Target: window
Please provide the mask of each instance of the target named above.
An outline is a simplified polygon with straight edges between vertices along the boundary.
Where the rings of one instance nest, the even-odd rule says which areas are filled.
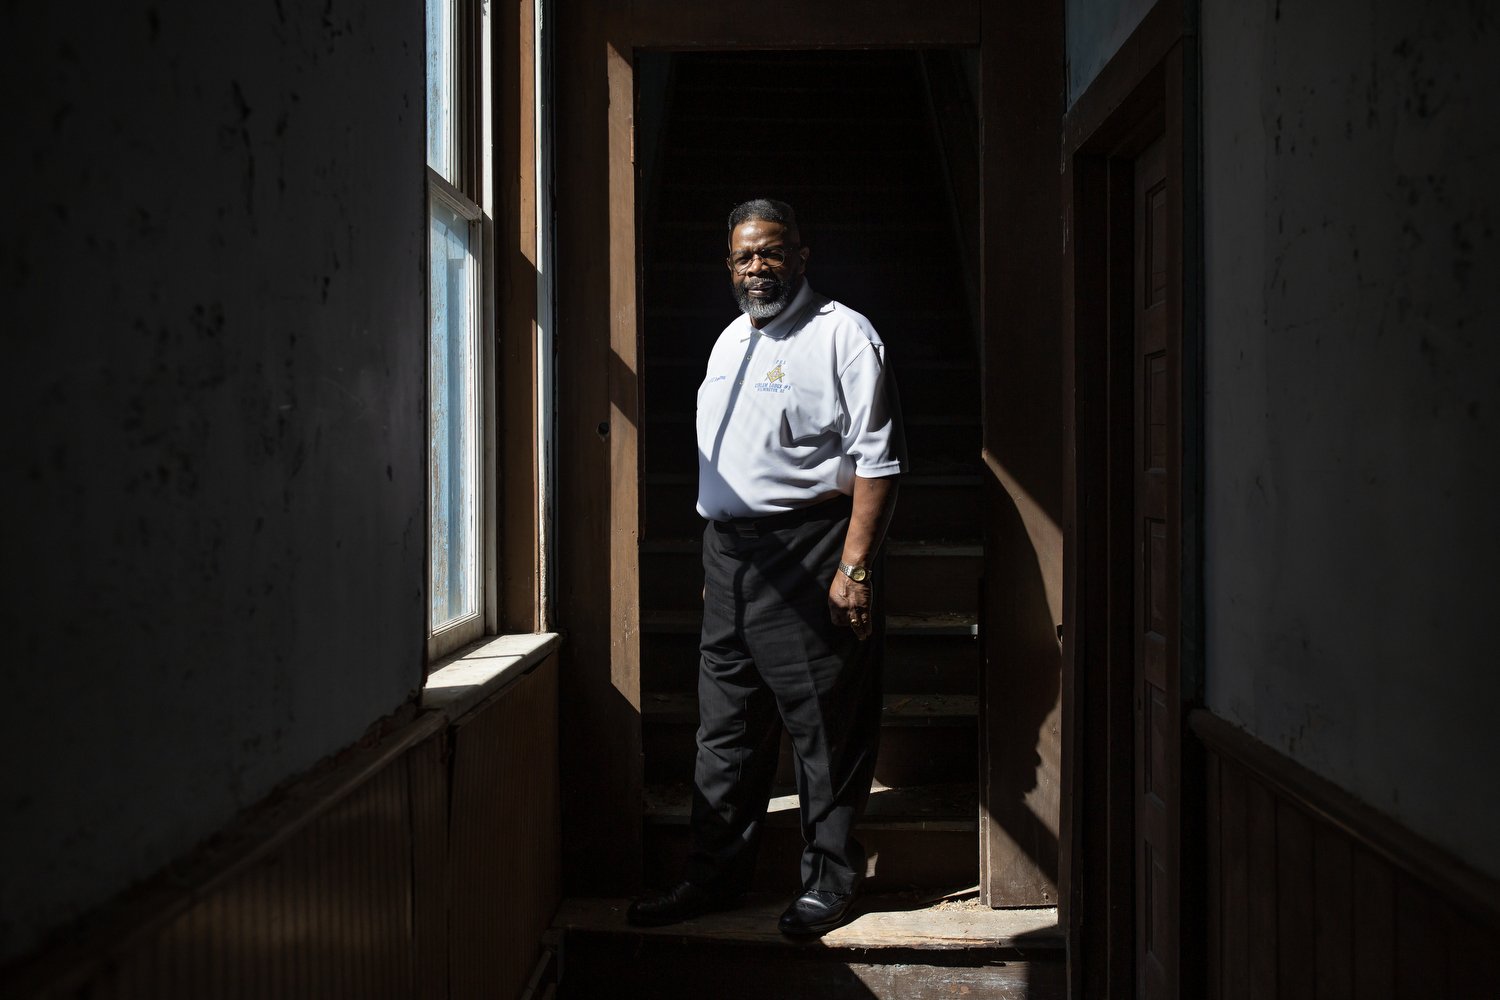
[[[480,0],[426,0],[426,98],[428,189],[428,427],[429,663],[482,636],[494,619],[492,587],[485,586],[493,563],[492,531],[487,523],[488,485],[493,482],[490,407],[493,381],[488,276],[482,253],[488,191],[483,121],[486,100],[485,13]]]

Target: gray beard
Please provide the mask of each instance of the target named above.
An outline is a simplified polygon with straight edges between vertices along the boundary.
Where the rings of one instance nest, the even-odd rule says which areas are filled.
[[[749,296],[747,287],[743,284],[733,285],[734,296],[741,311],[753,320],[763,320],[775,317],[782,311],[795,295],[797,289],[794,282],[786,281],[779,281],[779,291],[775,297],[768,300],[754,299]]]

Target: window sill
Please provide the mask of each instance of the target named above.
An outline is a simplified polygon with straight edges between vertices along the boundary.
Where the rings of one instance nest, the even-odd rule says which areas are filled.
[[[544,659],[560,645],[561,637],[555,633],[535,633],[490,637],[452,656],[429,675],[421,697],[422,710],[442,712],[451,720],[460,717],[514,681]]]

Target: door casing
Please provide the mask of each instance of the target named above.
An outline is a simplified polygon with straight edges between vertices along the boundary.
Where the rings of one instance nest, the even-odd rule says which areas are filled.
[[[1065,214],[1064,295],[1068,350],[1067,563],[1065,571],[1064,675],[1065,741],[1062,881],[1070,944],[1070,996],[1094,998],[1136,996],[1139,953],[1137,803],[1143,780],[1137,757],[1135,653],[1137,534],[1133,489],[1136,458],[1133,356],[1135,323],[1135,158],[1154,141],[1161,141],[1166,170],[1167,226],[1176,241],[1167,289],[1167,335],[1177,359],[1170,433],[1180,472],[1168,499],[1177,525],[1169,542],[1178,576],[1174,658],[1169,679],[1173,769],[1171,938],[1176,954],[1160,996],[1201,996],[1203,771],[1201,748],[1185,727],[1188,711],[1201,702],[1201,351],[1199,213],[1193,35],[1185,28],[1183,4],[1160,2],[1067,115],[1064,131]]]
[[[640,661],[637,538],[640,333],[632,131],[635,50],[978,47],[981,54],[985,455],[995,512],[987,533],[985,695],[981,714],[982,890],[990,905],[1043,905],[1059,901],[1057,871],[1068,867],[1069,843],[1059,817],[1069,812],[1061,764],[1068,684],[1058,630],[1064,612],[1065,460],[1075,430],[1064,404],[1070,357],[1063,319],[1061,190],[1058,169],[1063,33],[1062,0],[1002,10],[973,0],[917,7],[896,0],[812,2],[790,19],[746,19],[721,6],[638,0],[630,4],[560,5],[554,14],[556,147],[569,153],[557,160],[556,248],[559,494],[558,498],[556,623],[568,636],[561,676],[564,843],[570,893],[630,892],[638,887],[641,857]],[[1036,763],[1016,769],[1018,748]]]

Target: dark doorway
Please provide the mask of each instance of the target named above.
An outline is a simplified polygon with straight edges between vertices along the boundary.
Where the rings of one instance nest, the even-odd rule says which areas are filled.
[[[1116,81],[1127,99],[1079,112],[1078,144],[1065,158],[1072,234],[1068,252],[1075,435],[1070,629],[1071,726],[1069,928],[1079,960],[1070,970],[1072,991],[1081,996],[1170,998],[1201,993],[1202,764],[1184,719],[1199,696],[1189,642],[1194,601],[1192,483],[1198,466],[1188,437],[1193,428],[1193,321],[1185,305],[1192,215],[1182,98],[1180,50],[1173,48],[1139,80]]]
[[[867,315],[885,342],[900,388],[913,467],[905,479],[888,541],[889,631],[884,724],[876,784],[861,835],[872,856],[871,890],[968,886],[979,880],[977,716],[981,651],[977,636],[982,545],[978,321],[978,159],[974,53],[907,51],[637,54],[636,164],[640,235],[642,399],[640,503],[641,712],[646,784],[645,873],[648,882],[664,882],[681,869],[694,746],[701,520],[696,516],[695,396],[714,337],[736,315],[724,263],[727,213],[738,202],[762,195],[794,205],[812,257],[807,276],[814,288]],[[795,886],[799,846],[789,759],[784,760],[761,867],[762,888]]]

